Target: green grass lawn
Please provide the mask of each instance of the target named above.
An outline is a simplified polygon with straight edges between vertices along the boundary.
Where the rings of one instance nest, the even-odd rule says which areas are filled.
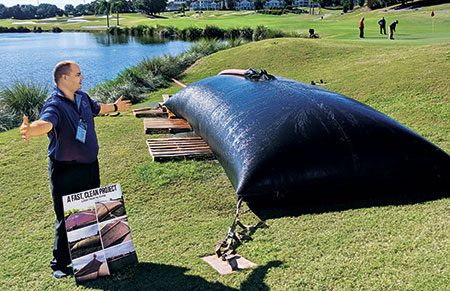
[[[288,31],[295,31],[305,33],[312,27],[323,38],[331,38],[336,40],[368,42],[381,45],[385,43],[387,37],[379,35],[379,28],[377,21],[383,16],[387,19],[387,25],[398,18],[399,22],[397,28],[396,41],[409,45],[450,42],[450,4],[442,4],[405,12],[393,12],[385,13],[384,9],[369,11],[364,7],[352,13],[340,15],[341,10],[332,10],[322,9],[319,15],[306,15],[286,14],[281,16],[258,14],[248,14],[248,12],[224,11],[207,11],[201,14],[191,12],[187,12],[185,17],[181,17],[181,14],[169,13],[163,13],[157,18],[150,18],[140,14],[119,14],[121,27],[130,27],[142,24],[152,26],[158,25],[173,26],[181,29],[192,26],[201,27],[208,25],[216,25],[223,28],[244,27],[250,27],[255,28],[259,25],[264,25],[270,28]],[[79,22],[74,22],[72,17],[59,17],[55,19],[33,20],[0,20],[0,26],[24,26],[32,29],[35,25],[47,30],[57,26],[65,30],[98,31],[105,30],[106,17],[86,16]],[[360,41],[358,23],[361,16],[365,17],[366,39]],[[115,25],[117,21],[114,14],[110,18],[110,24]],[[431,10],[435,11],[434,24],[434,30],[432,25]],[[324,20],[319,18],[325,16]]]
[[[145,144],[143,121],[126,112],[118,117],[96,117],[96,128],[100,145],[99,157],[102,185],[121,183],[133,238],[140,263],[136,270],[129,270],[108,278],[89,283],[86,288],[104,290],[201,290],[205,289],[224,290],[382,290],[447,290],[450,285],[450,198],[413,204],[363,207],[357,204],[340,204],[322,208],[304,206],[303,215],[267,220],[269,228],[256,230],[252,240],[238,247],[238,253],[259,265],[255,268],[222,276],[202,261],[201,257],[213,253],[218,240],[223,239],[231,222],[236,200],[234,191],[218,161],[189,161],[158,163],[152,162]],[[324,87],[363,102],[399,121],[450,153],[450,50],[449,31],[442,30],[443,39],[431,36],[424,40],[402,39],[404,31],[408,31],[408,22],[426,23],[431,8],[399,15],[398,41],[367,39],[359,40],[356,24],[361,14],[343,16],[351,31],[339,21],[321,22],[324,28],[316,27],[323,39],[270,39],[219,52],[199,61],[187,71],[182,81],[188,84],[230,68],[264,68],[270,73],[307,83],[321,79],[327,82]],[[73,278],[54,280],[48,267],[53,241],[54,217],[48,183],[46,151],[48,143],[47,137],[34,138],[30,144],[23,143],[16,129],[0,133],[0,183],[3,193],[0,197],[0,289],[83,290],[83,286],[76,287]],[[369,35],[377,33],[376,21],[371,29],[369,24],[380,16],[369,11],[365,16]],[[180,87],[173,87],[149,95],[147,102],[161,100],[161,94],[176,92]],[[257,223],[257,217],[249,211],[241,216],[244,223]],[[433,7],[435,11],[449,9],[447,4]]]

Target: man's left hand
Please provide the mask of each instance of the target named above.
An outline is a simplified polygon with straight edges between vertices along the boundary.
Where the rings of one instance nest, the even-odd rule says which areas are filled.
[[[132,105],[130,100],[123,100],[123,96],[120,96],[116,102],[113,104],[116,104],[117,108],[117,111],[128,111],[131,107]]]

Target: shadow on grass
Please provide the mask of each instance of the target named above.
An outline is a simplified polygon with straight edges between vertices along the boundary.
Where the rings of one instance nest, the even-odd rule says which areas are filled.
[[[436,0],[420,0],[422,1],[417,1],[410,3],[406,3],[403,5],[399,5],[392,9],[396,10],[409,8],[410,9],[419,8],[421,7],[435,5],[444,3],[444,1]]]
[[[159,15],[154,14],[156,15],[147,15],[146,17],[150,19],[168,19],[168,17]]]
[[[104,290],[239,290],[224,285],[218,282],[210,282],[199,276],[184,274],[190,269],[174,266],[161,264],[147,263],[139,263],[136,267],[132,266],[124,269],[111,276],[80,284],[86,287]],[[240,286],[241,290],[271,290],[265,285],[264,280],[265,276],[269,269],[278,267],[283,263],[279,261],[273,261],[263,266],[259,266],[248,271],[251,273],[245,281]],[[225,276],[234,276],[232,274]]]
[[[316,214],[354,209],[387,206],[392,205],[396,206],[403,205],[408,205],[450,197],[450,191],[441,191],[443,190],[432,193],[399,193],[379,195],[378,197],[359,197],[355,194],[344,198],[337,195],[334,197],[328,197],[321,201],[313,200],[314,196],[309,200],[299,200],[279,201],[275,199],[270,199],[262,201],[254,201],[246,204],[259,219],[264,220],[284,217],[287,216],[300,216],[306,214]]]

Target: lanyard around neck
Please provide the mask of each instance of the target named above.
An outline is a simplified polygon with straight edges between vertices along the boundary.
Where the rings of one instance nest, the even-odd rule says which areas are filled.
[[[81,103],[82,95],[80,94],[76,94],[75,92],[75,99],[77,107],[77,108],[81,115]]]

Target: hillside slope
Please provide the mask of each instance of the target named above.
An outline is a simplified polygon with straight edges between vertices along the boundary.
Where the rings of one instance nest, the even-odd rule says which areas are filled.
[[[100,143],[99,157],[102,185],[121,183],[133,239],[140,263],[136,271],[130,270],[109,278],[89,283],[86,287],[104,290],[237,290],[314,290],[318,289],[359,290],[410,289],[441,290],[450,284],[450,249],[450,198],[421,203],[370,207],[364,204],[345,204],[304,207],[302,215],[268,220],[269,228],[257,230],[252,240],[238,247],[238,253],[258,264],[257,268],[222,277],[199,258],[212,253],[218,240],[223,239],[230,224],[235,203],[234,191],[217,161],[190,161],[159,163],[151,162],[146,147],[142,121],[127,113],[116,118],[97,117],[96,128]],[[450,149],[450,90],[448,80],[450,73],[450,44],[409,47],[393,46],[371,47],[367,45],[338,43],[326,40],[272,39],[217,53],[201,60],[187,71],[183,81],[188,84],[228,68],[265,68],[270,73],[305,82],[324,80],[327,88],[365,103],[385,113],[426,137],[449,153]],[[0,197],[0,252],[2,256],[0,267],[0,285],[2,289],[41,289],[83,290],[83,286],[75,287],[73,278],[54,281],[48,268],[53,240],[54,218],[46,168],[47,137],[34,138],[30,144],[22,142],[16,129],[0,133],[0,183],[3,193]],[[257,223],[256,217],[248,212],[241,216],[244,223]],[[149,101],[160,100],[161,91],[151,95]],[[163,93],[172,93],[180,88],[174,86]]]

